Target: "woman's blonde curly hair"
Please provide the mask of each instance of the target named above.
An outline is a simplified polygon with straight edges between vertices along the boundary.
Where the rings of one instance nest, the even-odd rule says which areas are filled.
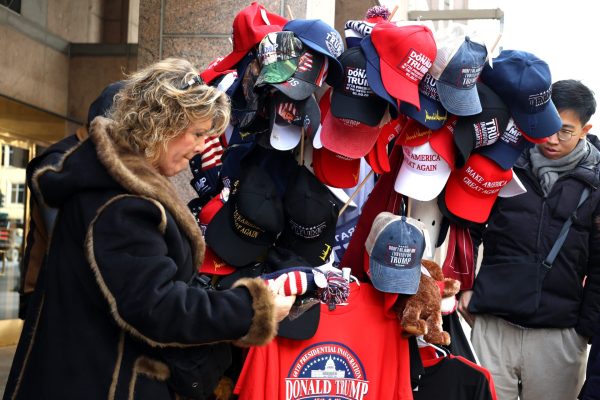
[[[201,120],[212,120],[212,126],[206,136],[217,136],[223,133],[229,122],[230,116],[230,105],[228,97],[222,92],[214,88],[196,82],[188,84],[198,73],[189,61],[176,58],[168,58],[153,64],[130,75],[122,88],[115,97],[110,116],[116,123],[116,128],[110,133],[115,142],[145,156],[153,163],[159,158],[161,151],[165,151],[168,142],[184,131],[191,122]]]

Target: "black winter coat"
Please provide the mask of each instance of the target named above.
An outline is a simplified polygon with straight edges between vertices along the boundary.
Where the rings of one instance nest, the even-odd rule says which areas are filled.
[[[89,139],[66,154],[60,166],[41,169],[34,178],[34,183],[48,205],[59,209],[43,276],[35,292],[37,304],[33,305],[16,352],[26,355],[12,365],[4,399],[169,399],[174,397],[166,382],[170,374],[164,355],[189,358],[200,345],[234,341],[246,345],[263,345],[275,335],[276,326],[272,296],[262,281],[247,279],[238,281],[233,289],[220,292],[203,290],[190,284],[203,257],[204,241],[190,211],[177,197],[172,185],[141,157],[115,144],[106,132],[113,125],[110,120],[99,117],[93,121]]]
[[[600,320],[600,189],[600,172],[598,164],[593,168],[579,166],[561,176],[553,186],[549,194],[545,196],[537,179],[532,172],[527,150],[514,166],[514,170],[526,188],[528,193],[509,198],[498,198],[489,218],[487,226],[483,232],[484,252],[482,266],[495,263],[496,256],[509,257],[537,256],[541,259],[545,258],[554,244],[565,221],[576,208],[584,187],[591,187],[591,195],[577,210],[577,219],[573,224],[552,268],[547,274],[543,283],[540,307],[534,315],[526,317],[502,317],[509,321],[525,327],[567,328],[574,327],[579,334],[591,338],[596,321]],[[600,148],[598,138],[589,135],[589,140],[596,148]],[[506,295],[510,296],[510,283],[497,281],[497,285],[506,285]]]

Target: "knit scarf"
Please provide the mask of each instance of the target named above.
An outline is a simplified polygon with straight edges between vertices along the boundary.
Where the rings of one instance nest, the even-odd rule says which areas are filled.
[[[590,150],[589,145],[587,140],[584,139],[579,141],[575,148],[567,155],[558,159],[548,159],[540,152],[538,146],[531,147],[530,156],[533,174],[538,177],[543,191],[546,196],[549,193],[552,187],[559,177],[566,172],[573,170],[588,154]]]

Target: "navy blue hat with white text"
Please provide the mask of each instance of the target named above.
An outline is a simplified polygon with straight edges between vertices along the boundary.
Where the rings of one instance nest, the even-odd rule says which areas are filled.
[[[534,55],[525,51],[509,50],[504,50],[493,61],[493,66],[486,64],[481,74],[482,81],[498,94],[502,98],[509,108],[516,125],[528,136],[535,138],[542,138],[550,136],[557,132],[562,126],[562,122],[557,110],[551,99],[551,87],[552,81],[551,74],[548,64]]]
[[[482,148],[477,152],[496,162],[502,169],[507,170],[511,168],[516,162],[523,151],[533,146],[534,144],[525,139],[511,117],[506,128],[497,141],[491,145]]]

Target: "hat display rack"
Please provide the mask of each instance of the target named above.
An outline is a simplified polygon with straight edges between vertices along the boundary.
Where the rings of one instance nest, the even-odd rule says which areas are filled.
[[[200,197],[190,203],[203,230],[210,253],[200,271],[221,280],[230,274],[244,276],[248,268],[265,273],[296,267],[334,269],[344,267],[344,258],[334,257],[336,227],[351,204],[356,206],[357,195],[372,183],[388,185],[409,204],[402,216],[387,216],[376,236],[402,237],[406,231],[419,248],[418,257],[431,258],[447,237],[462,237],[469,225],[485,223],[497,198],[515,196],[525,191],[511,169],[521,154],[536,143],[543,141],[558,130],[562,122],[550,98],[551,74],[547,64],[530,52],[503,49],[494,60],[489,56],[501,39],[499,35],[491,47],[459,29],[434,32],[423,23],[401,24],[390,22],[397,8],[373,7],[363,20],[346,21],[344,37],[321,19],[294,19],[288,4],[288,18],[269,12],[256,1],[234,16],[232,52],[214,61],[200,75],[205,83],[219,88],[230,97],[232,106],[231,127],[220,137],[222,146],[192,160],[193,185]],[[411,284],[401,283],[403,274],[395,274],[397,285],[376,283],[391,293],[414,294],[418,280],[411,274]],[[356,260],[369,275],[369,253],[382,254],[381,244],[371,240],[364,260]],[[376,261],[378,276],[391,276],[379,255]],[[394,149],[402,160],[393,168],[389,160]],[[399,247],[398,261],[408,254],[401,250],[406,243]],[[537,95],[534,108],[529,103],[532,95]],[[217,154],[218,162],[204,162]],[[368,231],[355,239],[365,241]],[[318,272],[311,279],[322,279]]]

